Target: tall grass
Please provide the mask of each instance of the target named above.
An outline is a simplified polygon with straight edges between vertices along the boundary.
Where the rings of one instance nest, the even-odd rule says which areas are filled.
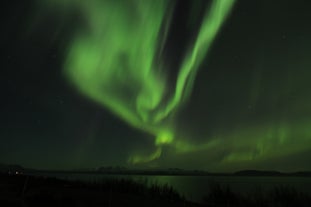
[[[311,207],[311,197],[309,194],[298,191],[292,187],[288,186],[276,186],[268,190],[264,190],[260,188],[255,188],[251,191],[247,193],[241,193],[233,191],[229,186],[222,186],[216,183],[214,183],[209,186],[209,193],[203,197],[203,202],[206,206],[215,207],[271,207]]]

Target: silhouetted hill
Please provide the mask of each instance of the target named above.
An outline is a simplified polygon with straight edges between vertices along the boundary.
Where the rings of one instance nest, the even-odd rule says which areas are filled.
[[[241,170],[243,171],[239,171],[232,174],[234,175],[243,176],[280,176],[284,175],[283,173],[276,171],[266,171],[250,170]]]
[[[19,173],[24,171],[25,170],[22,166],[18,165],[14,165],[0,164],[0,172],[4,173],[15,174],[16,172]]]
[[[211,172],[200,170],[189,170],[177,168],[159,169],[131,169],[120,166],[108,166],[95,168],[74,170],[44,170],[25,168],[20,165],[15,165],[1,164],[0,162],[0,172],[5,173],[14,174],[19,173],[17,174],[24,173],[34,173],[38,174],[43,173],[55,173],[78,174],[104,174],[127,175],[161,175],[184,176],[292,176],[307,177],[311,177],[311,171],[304,171],[285,173],[277,171],[273,171],[247,170],[243,170],[231,173]]]
[[[244,170],[233,173],[232,175],[237,176],[294,176],[307,177],[311,176],[311,172],[306,171],[304,172],[300,172],[284,173],[276,171],[267,171],[249,170]]]
[[[301,171],[303,172],[299,172],[291,173],[291,175],[296,176],[307,177],[311,177],[311,171]]]

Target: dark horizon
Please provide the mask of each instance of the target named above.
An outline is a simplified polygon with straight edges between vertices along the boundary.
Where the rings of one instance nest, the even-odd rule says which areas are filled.
[[[48,169],[30,168],[23,166],[15,164],[16,165],[9,165],[0,163],[0,173],[9,174],[25,174],[34,173],[39,175],[43,175],[44,173],[69,174],[71,175],[76,174],[86,174],[119,175],[136,175],[157,176],[161,175],[172,176],[269,176],[284,177],[288,176],[303,177],[311,177],[311,171],[290,171],[286,172],[271,170],[262,170],[246,169],[242,169],[237,171],[227,172],[220,172],[192,169],[168,168],[127,168],[123,166],[100,166],[95,168],[75,169]],[[52,177],[54,175],[48,175]]]

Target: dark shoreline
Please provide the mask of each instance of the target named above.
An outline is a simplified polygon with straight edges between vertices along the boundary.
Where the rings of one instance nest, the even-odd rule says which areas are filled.
[[[236,176],[240,177],[247,176],[245,177],[251,176],[266,177],[264,176],[275,177],[311,177],[311,172],[302,172],[284,173],[273,171],[256,171],[250,170],[240,171],[232,173],[213,173],[201,171],[173,171],[161,170],[157,171],[157,170],[153,171],[145,170],[132,170],[112,171],[114,170],[108,171],[87,171],[89,170],[82,171],[78,171],[72,170],[68,171],[64,170],[24,170],[24,173],[37,174],[43,173],[60,174],[93,174],[104,175],[134,175],[157,176]]]
[[[23,174],[14,175],[4,174],[0,174],[0,206],[14,206],[18,207],[31,206],[46,206],[44,207],[53,206],[87,206],[89,207],[96,206],[124,207],[129,206],[156,207],[160,206],[181,207],[185,206],[190,207],[201,207],[205,206],[216,207],[244,207],[248,206],[259,207],[272,207],[276,206],[283,207],[309,207],[311,202],[311,195],[300,191],[289,186],[276,186],[270,190],[256,189],[245,194],[237,192],[227,186],[220,185],[219,183],[213,183],[206,186],[201,202],[195,202],[190,200],[168,184],[161,185],[157,184],[147,185],[147,183],[139,182],[130,179],[118,178],[92,182],[88,181],[69,180],[46,176],[39,175],[35,176]]]

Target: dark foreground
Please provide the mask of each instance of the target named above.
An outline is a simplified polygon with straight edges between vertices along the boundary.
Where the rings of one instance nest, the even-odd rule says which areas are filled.
[[[101,182],[89,183],[78,181],[70,181],[53,178],[36,177],[21,175],[4,175],[6,174],[0,176],[0,206],[24,206],[47,207],[62,206],[67,207],[76,206],[99,207],[107,206],[112,207],[141,206],[156,207],[160,206],[164,207],[169,206],[173,207],[182,206],[200,206],[200,205],[187,201],[174,190],[170,187],[166,185],[162,186],[154,185],[148,186],[147,184],[135,182],[131,180],[106,180]]]
[[[267,193],[259,189],[253,191],[248,194],[241,194],[234,192],[229,188],[214,184],[207,186],[208,191],[201,204],[195,203],[188,201],[170,186],[166,185],[162,186],[158,185],[147,185],[147,183],[138,182],[131,180],[106,180],[92,183],[88,182],[60,180],[61,179],[28,176],[22,175],[14,175],[0,174],[0,206],[35,207],[60,207],[64,206],[69,207],[74,206],[101,207],[105,206],[110,207],[124,207],[128,206],[157,207],[171,207],[186,206],[193,207],[197,206],[224,207],[242,207],[246,206],[259,207],[311,207],[311,196],[288,187],[277,187]]]

